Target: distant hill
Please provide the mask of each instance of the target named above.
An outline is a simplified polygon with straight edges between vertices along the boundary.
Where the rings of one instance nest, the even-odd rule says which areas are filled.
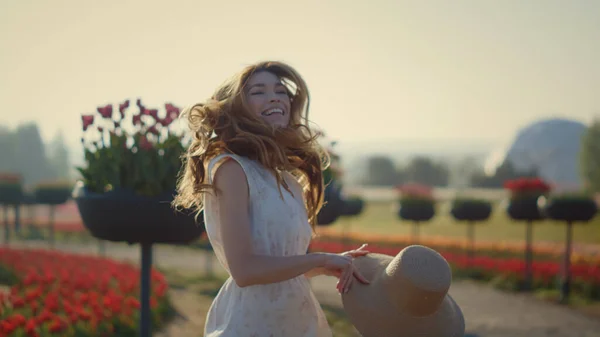
[[[579,156],[582,136],[586,129],[586,125],[577,121],[559,118],[552,118],[535,122],[519,130],[515,136],[513,142],[504,151],[497,153],[495,158],[491,157],[486,165],[499,165],[505,158],[511,161],[518,170],[538,169],[542,178],[557,184],[576,187],[581,186],[581,178],[579,172]]]

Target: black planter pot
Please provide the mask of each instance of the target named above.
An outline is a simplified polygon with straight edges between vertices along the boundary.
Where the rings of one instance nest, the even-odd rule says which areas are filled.
[[[459,221],[483,221],[487,220],[490,216],[492,211],[492,207],[489,202],[481,201],[464,200],[453,203],[451,213],[454,218]]]
[[[419,222],[428,221],[434,217],[435,213],[435,207],[433,202],[422,200],[416,201],[407,201],[401,202],[398,212],[398,216],[403,220]]]
[[[0,204],[9,205],[13,205],[20,204],[22,200],[23,194],[22,184],[0,184]]]
[[[588,222],[594,218],[598,210],[597,206],[595,201],[591,199],[577,198],[554,199],[550,198],[544,207],[543,212],[548,217],[554,220],[570,222]]]
[[[342,215],[345,216],[356,216],[362,213],[362,212],[364,208],[364,202],[362,199],[354,198],[353,199],[349,199],[344,201],[344,205]]]
[[[149,197],[139,196],[130,191],[124,190],[118,190],[100,194],[91,192],[84,187],[76,187],[73,197],[78,207],[83,223],[93,236],[100,239],[117,242],[140,243],[150,244],[154,243],[183,244],[191,243],[200,237],[204,231],[204,226],[201,213],[198,217],[198,224],[194,218],[194,214],[188,211],[182,212],[174,210],[170,204],[173,199],[171,192],[157,197]]]
[[[343,214],[345,205],[344,201],[341,195],[341,190],[335,182],[331,182],[330,184],[326,186],[324,193],[324,197],[325,205],[321,209],[317,215],[317,224],[320,226],[325,226],[333,224],[339,217]]]
[[[535,196],[529,197],[512,198],[509,202],[507,208],[507,214],[514,220],[533,221],[540,220],[544,218],[544,214],[540,210],[538,206],[538,201],[539,197]]]
[[[56,205],[64,204],[70,198],[72,191],[66,188],[62,189],[51,189],[42,188],[35,190],[34,195],[35,195],[35,199],[39,204]]]

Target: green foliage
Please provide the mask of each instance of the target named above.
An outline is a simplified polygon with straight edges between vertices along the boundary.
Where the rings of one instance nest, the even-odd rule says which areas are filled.
[[[367,163],[367,172],[365,182],[367,185],[380,186],[393,186],[399,182],[398,175],[395,165],[391,158],[385,156],[378,155],[368,158]]]
[[[0,264],[0,284],[3,285],[11,286],[15,285],[18,281],[18,278],[14,271]]]
[[[449,178],[449,170],[446,164],[442,162],[436,162],[434,159],[423,156],[415,156],[402,171],[406,181],[433,186],[447,186]]]
[[[66,145],[62,131],[57,132],[57,133],[48,146],[48,160],[51,167],[54,172],[56,177],[62,179],[69,179],[71,175],[72,167],[70,163],[70,157],[67,145]]]
[[[580,157],[580,170],[582,177],[586,183],[589,191],[592,192],[600,192],[600,119],[596,119],[587,129],[582,138]]]
[[[417,206],[422,205],[435,204],[435,202],[431,197],[423,196],[415,196],[412,195],[408,196],[401,196],[399,199],[400,203],[404,206]]]
[[[470,183],[472,187],[491,188],[501,188],[507,180],[511,180],[521,178],[534,178],[539,176],[537,169],[532,169],[528,171],[520,171],[516,169],[510,160],[506,159],[497,169],[493,176],[488,176],[483,172],[472,174]]]
[[[44,180],[52,179],[56,178],[56,173],[50,162],[51,160],[58,162],[62,159],[54,153],[49,155],[41,137],[39,129],[36,123],[32,122],[28,122],[11,129],[0,125],[0,172],[18,172],[22,177],[24,185],[32,185]]]
[[[489,200],[478,198],[473,198],[461,196],[462,197],[456,197],[452,202],[452,207],[458,207],[462,206],[467,205],[474,207],[486,207],[491,205],[491,203]]]
[[[417,156],[413,158],[402,167],[397,167],[393,160],[389,157],[382,155],[376,155],[369,157],[366,161],[366,174],[362,182],[363,184],[377,186],[396,186],[394,185],[410,182],[435,186],[447,186],[449,179],[449,169],[445,163],[423,156]]]
[[[113,119],[112,105],[97,108],[101,119],[95,123],[96,128],[90,128],[94,122],[95,115],[82,115],[84,133],[99,135],[99,139],[83,136],[82,141],[85,149],[84,153],[87,166],[77,168],[81,175],[84,183],[92,192],[104,192],[113,189],[129,189],[140,195],[153,196],[168,192],[175,191],[177,176],[181,167],[181,157],[185,150],[182,133],[176,131],[173,122],[179,114],[179,109],[169,103],[165,104],[166,117],[159,117],[157,109],[147,109],[138,98],[137,105],[140,111],[136,114],[129,114],[132,118],[130,131],[126,129],[125,121],[126,111],[129,106],[129,101],[119,104],[119,119]]]

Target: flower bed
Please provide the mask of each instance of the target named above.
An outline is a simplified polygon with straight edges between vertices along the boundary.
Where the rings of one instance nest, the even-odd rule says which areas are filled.
[[[0,248],[0,264],[17,275],[17,282],[11,286],[8,292],[0,293],[0,336],[137,336],[139,316],[139,272],[137,267],[103,258],[49,251],[29,250],[20,250]],[[152,274],[153,291],[151,300],[153,327],[160,327],[172,310],[167,295],[168,286],[163,275],[153,269]]]
[[[478,251],[478,256],[471,260],[465,252],[449,251],[430,246],[432,248],[437,250],[446,258],[453,268],[455,277],[464,276],[480,280],[491,281],[501,288],[518,289],[524,280],[525,261],[518,257],[497,257],[484,255]],[[590,300],[600,300],[600,262],[588,263],[579,261],[571,265],[571,270],[573,282],[573,291]],[[561,275],[560,260],[537,261],[533,261],[534,288],[539,289],[556,289],[556,281]],[[309,250],[337,253],[348,249],[347,245],[337,241],[326,241],[321,238],[312,242]],[[368,250],[374,253],[380,253],[394,256],[403,249],[406,245],[389,246],[370,243]]]
[[[345,241],[350,244],[361,244],[366,242],[381,247],[386,247],[390,248],[403,247],[412,243],[410,236],[402,235],[392,235],[370,234],[356,232],[342,233],[334,229],[324,229],[319,229],[318,240],[325,242]],[[485,255],[497,257],[521,257],[525,248],[523,243],[500,241],[479,241],[475,243],[475,249]],[[420,244],[426,245],[438,250],[448,252],[461,252],[468,248],[466,240],[448,237],[424,237],[420,239]],[[553,243],[536,243],[533,248],[534,256],[539,260],[555,260],[562,257],[564,250],[564,245]],[[589,263],[600,264],[600,255],[591,253],[587,254],[579,254],[574,252],[571,259],[575,263],[582,262]]]

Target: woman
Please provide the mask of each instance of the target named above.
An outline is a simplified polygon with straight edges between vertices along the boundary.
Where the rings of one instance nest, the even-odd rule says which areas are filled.
[[[207,315],[204,336],[212,337],[273,336],[332,336],[321,307],[313,295],[308,278],[318,275],[338,276],[338,292],[348,292],[355,277],[362,283],[369,283],[353,267],[352,258],[368,254],[364,247],[342,254],[306,253],[315,228],[316,216],[323,203],[323,170],[329,162],[329,157],[318,145],[308,125],[309,94],[305,82],[293,68],[280,62],[262,62],[247,67],[220,86],[207,102],[195,105],[183,112],[188,121],[194,139],[188,150],[174,205],[183,208],[203,209],[207,234],[218,259],[231,276],[225,283],[216,297]]]

